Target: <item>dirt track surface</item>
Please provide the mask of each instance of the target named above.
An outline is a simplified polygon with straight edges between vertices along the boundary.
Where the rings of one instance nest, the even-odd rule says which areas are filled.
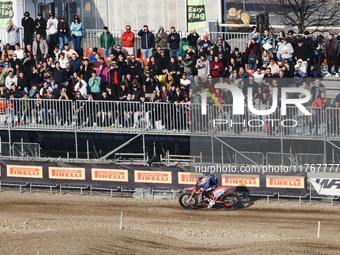
[[[140,200],[129,198],[112,198],[105,196],[82,196],[74,194],[58,195],[51,195],[43,193],[36,193],[30,194],[11,191],[0,192],[0,254],[38,254],[42,255],[49,254],[163,254],[283,254],[339,254],[340,248],[340,205],[334,206],[317,203],[310,206],[306,201],[302,206],[295,202],[284,201],[279,203],[275,202],[268,204],[265,200],[257,201],[248,207],[234,211],[229,211],[222,209],[203,209],[191,211],[182,210],[176,200]],[[121,210],[124,214],[124,230],[119,230],[119,222]],[[317,239],[317,220],[321,220],[321,239]]]

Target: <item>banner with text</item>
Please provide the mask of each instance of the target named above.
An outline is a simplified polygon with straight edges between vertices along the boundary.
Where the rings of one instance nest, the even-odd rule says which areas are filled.
[[[128,165],[102,164],[71,163],[53,162],[36,162],[32,161],[28,162],[18,161],[0,161],[0,180],[2,184],[7,183],[29,183],[49,185],[79,185],[103,187],[153,188],[180,189],[196,184],[198,175],[202,177],[203,173],[195,172],[192,167],[172,167],[160,166],[160,167]],[[243,191],[248,190],[251,194],[272,194],[276,193],[285,194],[304,195],[307,193],[306,184],[306,174],[302,172],[298,173],[275,173],[267,174],[255,173],[251,174],[231,173],[215,173],[219,183],[218,185],[238,187],[239,191]]]
[[[316,192],[321,195],[336,196],[340,196],[340,174],[338,173],[308,173],[308,177]]]
[[[206,23],[205,4],[205,0],[188,0],[187,3],[187,30],[189,31],[197,29],[206,27]]]
[[[13,9],[13,2],[10,0],[0,0],[0,27],[6,26],[12,18],[14,14]]]

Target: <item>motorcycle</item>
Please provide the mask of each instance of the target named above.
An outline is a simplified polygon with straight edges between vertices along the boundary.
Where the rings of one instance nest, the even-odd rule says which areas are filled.
[[[209,196],[215,203],[214,207],[221,206],[226,209],[236,209],[240,207],[241,203],[241,198],[235,191],[236,187],[230,186],[219,186],[211,192]],[[202,195],[202,191],[199,185],[202,179],[198,178],[195,185],[184,189],[184,191],[179,198],[179,202],[182,208],[187,209],[195,209],[201,207],[207,207],[210,203],[204,199],[199,199]]]

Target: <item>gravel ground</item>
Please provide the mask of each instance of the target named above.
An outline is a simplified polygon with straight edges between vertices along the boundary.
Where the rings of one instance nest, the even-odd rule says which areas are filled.
[[[173,200],[150,200],[127,198],[112,198],[104,195],[94,196],[74,194],[57,194],[49,195],[44,192],[22,193],[15,191],[0,192],[0,254],[38,254],[42,255],[49,254],[163,254],[262,254],[339,254],[340,246],[340,205],[332,206],[328,203],[313,203],[303,202],[301,206],[297,201],[272,201],[268,204],[266,200],[256,200],[244,208],[233,211],[221,209],[203,209],[188,211],[181,209],[177,201]],[[121,210],[124,216],[124,229],[119,230],[119,223]],[[317,223],[321,221],[321,238],[317,240]]]

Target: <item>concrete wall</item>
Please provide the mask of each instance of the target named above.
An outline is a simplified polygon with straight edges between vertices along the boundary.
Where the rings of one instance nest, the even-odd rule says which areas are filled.
[[[101,29],[103,24],[109,26],[110,30],[124,30],[126,24],[130,24],[133,30],[141,29],[144,24],[147,24],[151,30],[157,30],[161,24],[167,31],[172,26],[176,27],[178,31],[186,31],[186,0],[100,0],[90,0],[94,3],[95,9],[90,11],[94,19],[87,23],[89,27],[84,28],[96,28]],[[221,20],[220,7],[220,0],[206,0],[206,10],[207,24],[206,28],[200,29],[202,31],[208,31],[208,20]],[[31,13],[32,18],[36,18],[35,5],[31,0],[16,0],[17,2],[21,2],[25,1],[25,9]],[[38,0],[36,5],[43,4],[47,4],[58,1],[46,0]],[[77,9],[84,8],[83,7],[88,0],[82,0],[83,5],[82,7],[80,1],[77,1]],[[63,13],[59,9],[58,14]],[[81,15],[81,11],[77,14]],[[23,10],[20,15],[22,16]]]
[[[168,31],[171,26],[175,26],[180,31],[186,31],[186,1],[180,0],[132,0],[128,1],[124,0],[115,0],[113,1],[109,1],[109,9],[111,13],[109,17],[108,25],[111,30],[117,30],[124,29],[126,24],[130,24],[134,30],[139,29],[145,24],[147,24],[151,30],[158,30],[160,25],[164,26]],[[220,20],[221,16],[220,11],[220,1],[212,0],[206,0],[206,11],[207,21],[212,20]],[[106,6],[108,5],[103,1],[98,1],[98,8],[101,9],[101,5]],[[103,12],[99,12],[103,20],[107,20],[107,15]],[[208,25],[204,28],[200,30],[207,31]]]

